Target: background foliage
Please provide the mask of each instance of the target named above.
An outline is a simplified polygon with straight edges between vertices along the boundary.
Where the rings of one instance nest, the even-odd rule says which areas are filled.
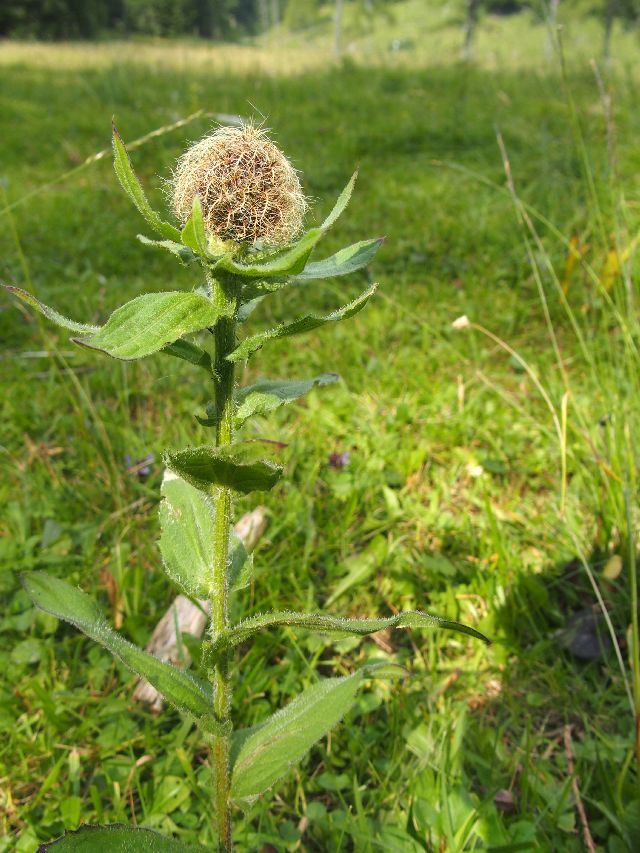
[[[0,12],[0,36],[61,40],[144,34],[155,36],[191,35],[209,39],[237,38],[268,29],[281,23],[296,30],[312,27],[335,15],[334,4],[325,0],[4,0]],[[445,5],[446,13],[454,20],[475,19],[483,14],[512,15],[527,10],[537,22],[543,21],[550,9],[546,0],[456,0]],[[616,18],[636,26],[640,20],[640,6],[638,0],[563,0],[558,5],[562,15],[590,14],[600,18],[605,23]],[[392,16],[399,0],[347,0],[362,28],[373,18]],[[436,8],[444,5],[438,2],[431,5]]]

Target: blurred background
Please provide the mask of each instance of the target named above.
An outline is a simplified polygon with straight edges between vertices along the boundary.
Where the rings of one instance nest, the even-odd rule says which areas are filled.
[[[332,3],[315,0],[5,0],[0,11],[0,37],[16,39],[34,39],[50,41],[153,37],[186,37],[251,44],[260,43],[266,36],[279,44],[300,40],[325,45],[331,40],[335,53],[415,50],[420,39],[429,33],[458,26],[461,54],[470,55],[478,28],[484,24],[493,29],[497,19],[523,15],[534,25],[576,22],[584,40],[584,21],[595,18],[601,29],[602,51],[606,55],[610,54],[612,33],[616,26],[632,30],[637,27],[640,11],[637,0],[462,0],[336,0]]]
[[[366,662],[399,661],[411,675],[401,682],[374,682],[347,718],[273,793],[237,816],[236,839],[240,851],[597,851],[633,853],[640,848],[638,597],[640,370],[639,262],[640,226],[640,0],[148,0],[3,0],[0,4],[0,281],[24,288],[76,321],[102,323],[117,306],[141,293],[196,287],[196,273],[135,239],[147,226],[117,185],[110,156],[111,119],[115,119],[151,203],[170,219],[165,187],[180,152],[216,125],[250,119],[266,127],[298,168],[310,202],[309,225],[321,221],[357,166],[360,174],[349,208],[316,249],[318,260],[357,240],[385,235],[385,243],[368,271],[284,290],[265,300],[247,322],[248,334],[313,311],[328,314],[377,280],[377,297],[353,320],[264,348],[238,378],[304,378],[335,370],[342,380],[243,428],[247,437],[278,441],[286,478],[264,497],[269,523],[255,554],[255,581],[234,600],[234,618],[283,607],[362,616],[419,608],[469,623],[495,640],[489,650],[464,637],[406,631],[338,641],[289,628],[262,634],[237,653],[235,715],[237,726],[252,726],[322,676],[347,673]],[[205,411],[209,388],[186,368],[163,356],[129,363],[109,361],[76,346],[26,305],[0,293],[0,783],[0,851],[27,853],[83,822],[136,822],[192,842],[209,843],[210,772],[198,731],[167,708],[158,718],[132,699],[134,681],[126,670],[70,627],[35,611],[19,584],[20,571],[43,569],[91,592],[122,634],[143,647],[176,593],[159,567],[157,514],[164,448],[207,442],[211,437],[193,416]],[[201,641],[183,638],[197,666]],[[238,516],[256,506],[253,495],[235,506]]]

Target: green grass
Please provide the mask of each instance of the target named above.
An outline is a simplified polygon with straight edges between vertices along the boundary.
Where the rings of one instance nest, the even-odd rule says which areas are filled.
[[[350,209],[321,247],[327,254],[349,241],[385,233],[387,241],[371,270],[381,293],[359,317],[318,334],[273,344],[259,353],[243,376],[306,376],[337,370],[344,380],[257,424],[259,434],[285,442],[286,481],[267,497],[269,527],[256,555],[257,580],[238,611],[319,607],[343,584],[330,609],[344,615],[387,614],[419,607],[469,622],[496,640],[490,649],[454,635],[400,632],[385,643],[334,641],[291,630],[262,635],[237,655],[235,710],[238,725],[252,725],[322,675],[347,672],[366,660],[398,660],[412,672],[406,682],[372,684],[345,723],[270,795],[236,818],[239,850],[582,850],[582,832],[568,770],[564,731],[569,724],[579,788],[596,844],[611,852],[638,849],[638,772],[633,760],[633,718],[614,651],[588,663],[570,656],[558,635],[574,614],[596,602],[580,553],[598,581],[626,662],[630,615],[628,565],[613,582],[600,576],[611,554],[627,554],[623,485],[630,489],[636,536],[637,320],[622,276],[605,292],[602,268],[612,245],[624,249],[640,227],[640,119],[633,105],[634,77],[624,73],[624,55],[611,79],[616,137],[615,172],[607,157],[605,117],[591,69],[572,59],[566,89],[555,62],[535,67],[440,64],[419,68],[348,64],[305,73],[251,77],[196,64],[88,63],[84,70],[21,60],[3,67],[0,90],[3,125],[2,186],[10,205],[108,145],[112,114],[127,141],[197,110],[262,115],[301,171],[318,220],[358,164],[361,176]],[[19,585],[19,571],[42,568],[94,592],[129,638],[143,645],[174,594],[159,566],[157,510],[162,450],[206,439],[192,415],[204,408],[208,390],[184,368],[163,357],[132,364],[109,362],[78,348],[7,298],[0,306],[2,396],[0,454],[1,721],[6,732],[0,745],[2,849],[26,853],[81,822],[135,822],[208,843],[210,776],[198,732],[170,711],[155,719],[131,701],[132,679],[104,652],[56,620],[36,614]],[[119,189],[107,157],[4,213],[0,238],[1,275],[79,320],[103,318],[119,303],[142,292],[195,285],[192,274],[133,239],[145,226]],[[255,313],[254,329],[308,307],[331,308],[354,296],[367,276],[357,275],[274,296]],[[210,126],[201,119],[139,147],[132,158],[153,201],[162,203],[161,180],[186,144]],[[541,380],[560,419],[562,393],[570,389],[567,430],[567,512],[560,516],[561,452],[550,411],[519,360],[476,331],[453,331],[450,322],[464,313],[515,349]],[[496,128],[502,133],[519,196],[558,228],[558,234],[535,218],[541,244],[519,221],[505,184]],[[573,235],[589,248],[570,276],[566,304],[558,292]],[[129,476],[125,456],[139,459],[155,454],[150,477]],[[560,370],[541,303],[542,292],[562,358]],[[347,452],[348,465],[333,468],[330,455]],[[238,515],[256,501],[238,501]]]

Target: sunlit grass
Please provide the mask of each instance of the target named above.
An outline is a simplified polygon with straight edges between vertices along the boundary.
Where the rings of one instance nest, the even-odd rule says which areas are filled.
[[[614,580],[601,577],[610,557],[628,554],[623,479],[635,496],[637,397],[635,293],[640,187],[639,119],[629,78],[610,71],[616,139],[615,162],[606,154],[607,117],[592,70],[568,44],[574,123],[556,61],[543,59],[545,31],[514,18],[480,32],[476,64],[458,68],[454,26],[388,60],[415,67],[327,67],[330,42],[295,61],[288,49],[146,44],[86,46],[2,45],[3,207],[0,276],[50,299],[76,319],[102,318],[128,295],[196,283],[133,239],[145,226],[118,190],[108,156],[50,186],[50,182],[108,145],[112,113],[128,141],[196,112],[263,115],[302,172],[318,220],[357,163],[361,173],[347,225],[321,247],[325,254],[363,233],[388,236],[371,274],[380,282],[379,297],[358,318],[298,346],[281,342],[262,353],[261,374],[303,376],[336,369],[345,382],[259,424],[260,434],[286,442],[287,485],[267,498],[271,522],[256,557],[258,576],[250,594],[253,609],[312,608],[332,595],[331,611],[349,616],[421,607],[469,622],[496,639],[490,651],[453,637],[381,636],[378,643],[331,642],[301,632],[267,635],[239,656],[238,721],[250,725],[311,682],[311,661],[325,674],[347,671],[354,661],[398,659],[414,673],[403,685],[377,685],[362,698],[349,727],[335,732],[279,790],[272,805],[259,802],[237,828],[241,851],[272,845],[278,850],[460,850],[519,843],[540,850],[581,850],[582,835],[567,769],[565,726],[570,725],[576,768],[593,836],[604,849],[632,850],[637,771],[633,764],[633,723],[621,666],[613,650],[589,662],[575,659],[563,646],[572,617],[597,603],[584,563],[608,606],[625,667],[630,616],[627,566]],[[192,840],[207,840],[208,772],[194,732],[170,713],[154,720],[140,707],[129,722],[131,683],[127,674],[70,630],[34,613],[18,585],[18,571],[42,568],[98,594],[106,613],[122,608],[124,633],[143,645],[172,597],[155,548],[161,449],[205,439],[192,416],[206,405],[206,391],[169,360],[107,366],[5,299],[1,305],[0,553],[2,599],[0,719],[9,733],[0,746],[3,850],[26,853],[82,820],[143,822]],[[212,123],[202,116],[138,147],[131,155],[156,203],[162,204],[161,180],[182,148]],[[301,303],[295,293],[265,302],[255,317],[256,329],[297,314]],[[319,308],[336,307],[364,283],[333,280],[312,294]],[[128,473],[126,455],[138,460],[153,452],[157,460],[147,480]],[[450,326],[463,313],[499,339]],[[496,125],[509,157],[515,193],[506,185]],[[191,772],[202,784],[195,797],[181,780]],[[623,66],[634,43],[619,35]],[[598,51],[597,28],[589,22],[590,44]],[[615,249],[624,274],[611,274]],[[545,389],[551,410],[524,363]]]

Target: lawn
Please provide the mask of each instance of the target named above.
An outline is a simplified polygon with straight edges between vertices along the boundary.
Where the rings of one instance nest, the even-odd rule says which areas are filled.
[[[458,33],[446,20],[411,58],[358,55],[339,63],[305,54],[299,43],[281,47],[271,68],[269,46],[205,49],[188,45],[1,47],[0,275],[76,319],[95,323],[135,294],[197,286],[193,273],[135,241],[145,225],[117,185],[109,156],[83,161],[109,145],[112,115],[127,142],[204,110],[189,123],[151,138],[131,153],[153,203],[164,205],[163,183],[184,146],[210,128],[213,113],[262,118],[300,170],[318,222],[357,166],[360,176],[349,210],[322,243],[323,257],[348,242],[384,234],[387,240],[369,271],[275,294],[250,319],[254,330],[314,308],[331,311],[376,279],[380,292],[356,319],[270,345],[241,376],[306,377],[333,370],[343,379],[245,429],[283,443],[284,483],[259,499],[269,510],[269,525],[256,553],[256,581],[236,603],[237,615],[274,609],[319,609],[353,617],[422,609],[467,622],[494,639],[490,649],[457,634],[409,632],[337,641],[290,628],[262,634],[237,654],[234,717],[239,725],[252,725],[323,675],[344,674],[369,661],[398,661],[409,671],[406,680],[373,681],[345,722],[269,795],[235,818],[238,850],[334,851],[585,850],[585,824],[599,849],[616,853],[640,846],[640,801],[630,660],[631,577],[639,528],[637,472],[639,365],[635,243],[640,227],[640,123],[633,39],[620,33],[615,63],[595,75],[579,38],[563,72],[558,57],[545,59],[543,31],[521,18],[486,29],[474,64],[441,53]],[[207,441],[194,416],[207,404],[207,386],[164,356],[133,363],[110,362],[79,348],[10,297],[1,296],[0,593],[2,597],[0,709],[0,851],[28,852],[82,822],[131,822],[210,844],[210,771],[198,731],[170,710],[155,718],[131,699],[134,681],[126,670],[70,627],[36,612],[19,584],[20,571],[40,568],[94,593],[124,635],[143,646],[175,593],[159,566],[157,510],[164,448]],[[521,34],[523,63],[504,53],[504,25]],[[238,515],[257,504],[253,495],[237,502]],[[151,454],[145,475],[134,464]],[[597,51],[592,21],[584,31]],[[451,327],[464,314],[471,327]]]

